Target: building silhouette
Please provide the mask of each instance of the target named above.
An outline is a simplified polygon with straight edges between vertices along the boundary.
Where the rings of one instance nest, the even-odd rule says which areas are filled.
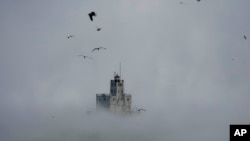
[[[121,80],[120,76],[118,74],[114,74],[114,79],[110,81],[110,93],[108,94],[103,94],[105,93],[100,94],[96,94],[96,109],[99,110],[106,110],[114,112],[131,112],[132,96],[129,94],[125,94],[124,91],[124,80]]]

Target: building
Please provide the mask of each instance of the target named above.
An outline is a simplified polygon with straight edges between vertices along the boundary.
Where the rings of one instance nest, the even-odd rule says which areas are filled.
[[[132,96],[129,94],[125,94],[124,91],[124,80],[121,80],[120,76],[117,73],[115,76],[114,74],[114,79],[110,81],[110,93],[108,94],[96,94],[96,109],[99,110],[108,110],[114,112],[131,112]]]

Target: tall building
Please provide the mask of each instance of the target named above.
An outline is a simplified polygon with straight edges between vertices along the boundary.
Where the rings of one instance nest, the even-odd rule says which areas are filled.
[[[125,94],[124,91],[124,80],[121,80],[120,76],[117,73],[115,76],[114,74],[114,79],[110,81],[110,93],[108,94],[96,94],[96,106],[97,110],[105,110],[103,109],[109,110],[115,112],[131,112],[132,96],[129,94]]]

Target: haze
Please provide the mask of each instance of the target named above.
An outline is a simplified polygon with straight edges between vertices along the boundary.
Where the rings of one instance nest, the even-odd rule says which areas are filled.
[[[229,124],[250,124],[249,102],[250,96],[250,54],[250,35],[249,0],[202,0],[198,2],[194,0],[93,0],[0,0],[0,130],[0,141],[15,141],[20,140],[31,141],[129,141],[185,141],[229,141]],[[109,84],[115,72],[119,72],[119,66],[122,62],[122,78],[125,82],[125,92],[132,95],[133,107],[145,108],[147,111],[139,115],[128,117],[123,117],[107,113],[86,114],[86,110],[95,110],[95,93],[109,93]],[[98,14],[91,23],[87,14],[93,10]],[[81,54],[90,56],[94,59],[83,59],[77,55]],[[102,46],[108,49],[91,52],[94,48]],[[96,26],[101,27],[102,31],[96,32]],[[70,34],[76,36],[69,39],[66,36]],[[244,34],[248,39],[244,39]]]

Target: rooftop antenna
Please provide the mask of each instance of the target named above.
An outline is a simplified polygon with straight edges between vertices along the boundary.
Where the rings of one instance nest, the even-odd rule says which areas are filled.
[[[120,73],[120,79],[121,77],[121,61],[120,64],[120,71],[119,69]]]

